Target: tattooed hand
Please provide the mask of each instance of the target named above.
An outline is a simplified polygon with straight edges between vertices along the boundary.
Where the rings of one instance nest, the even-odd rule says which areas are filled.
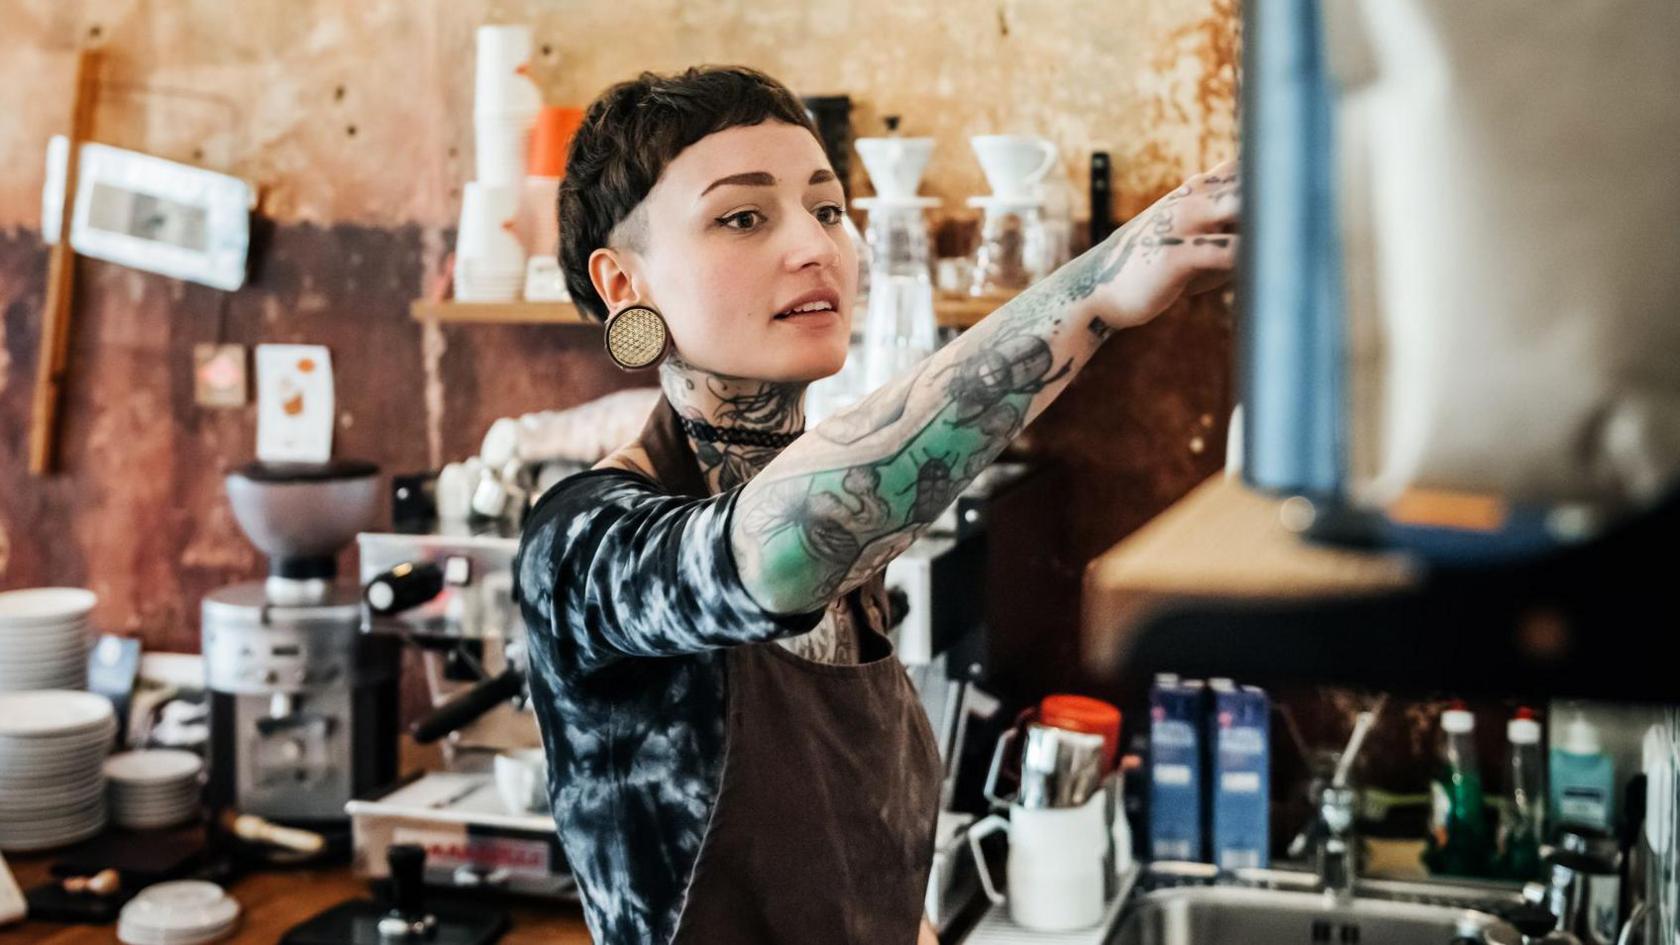
[[[1097,316],[1111,329],[1145,324],[1182,297],[1220,287],[1228,281],[1237,255],[1237,227],[1241,196],[1239,167],[1233,160],[1192,178],[1119,229],[1091,252],[1100,259],[1092,298]]]

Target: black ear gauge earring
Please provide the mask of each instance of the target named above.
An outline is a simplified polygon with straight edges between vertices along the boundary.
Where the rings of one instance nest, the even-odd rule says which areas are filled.
[[[669,328],[661,314],[648,306],[634,305],[610,315],[605,324],[604,339],[607,354],[616,366],[627,371],[641,370],[655,366],[666,357],[670,344]]]

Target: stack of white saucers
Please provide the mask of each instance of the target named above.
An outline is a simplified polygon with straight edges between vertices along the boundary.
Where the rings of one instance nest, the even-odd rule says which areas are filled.
[[[120,911],[117,938],[128,945],[203,945],[226,937],[237,925],[241,910],[239,904],[214,883],[191,880],[158,883],[143,890]]]
[[[199,810],[199,776],[203,766],[200,758],[192,752],[176,750],[142,750],[121,753],[109,757],[104,764],[104,773],[108,783],[111,821],[118,826],[135,830],[154,829],[178,825],[194,818]]]
[[[106,826],[107,808],[102,765],[117,729],[112,706],[104,697],[86,692],[49,690],[0,694],[0,851],[44,850],[73,843],[99,833]]]
[[[98,599],[91,591],[75,588],[34,588],[0,592],[0,692],[51,689],[85,689],[88,648],[88,616]]]

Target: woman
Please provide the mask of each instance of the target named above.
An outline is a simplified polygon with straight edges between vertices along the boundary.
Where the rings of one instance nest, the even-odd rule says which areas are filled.
[[[609,349],[669,332],[670,348],[657,370],[665,397],[638,441],[548,491],[529,516],[515,572],[531,645],[531,689],[550,764],[550,800],[593,934],[601,943],[913,943],[931,859],[939,767],[928,724],[885,636],[881,572],[1068,383],[1113,330],[1146,322],[1183,294],[1223,284],[1233,262],[1237,192],[1230,168],[1198,178],[866,400],[805,432],[801,405],[806,384],[839,371],[847,354],[858,261],[842,225],[843,193],[800,101],[771,78],[744,68],[643,76],[607,90],[590,108],[573,144],[559,203],[562,267],[577,305],[608,324]]]

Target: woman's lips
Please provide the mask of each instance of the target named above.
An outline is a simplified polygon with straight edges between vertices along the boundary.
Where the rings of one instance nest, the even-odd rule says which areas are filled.
[[[773,321],[779,323],[791,325],[803,328],[821,328],[830,326],[839,320],[839,314],[834,308],[816,311],[795,313],[777,316]]]
[[[784,315],[776,320],[779,324],[790,325],[796,328],[818,329],[831,327],[840,321],[840,313],[832,309],[826,309],[820,312],[801,312],[797,315]]]

